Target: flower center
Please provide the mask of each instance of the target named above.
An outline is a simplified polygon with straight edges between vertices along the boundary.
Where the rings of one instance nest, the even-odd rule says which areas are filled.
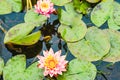
[[[56,67],[58,63],[57,59],[56,59],[51,55],[50,55],[45,59],[45,63],[44,66],[50,69],[52,69]]]
[[[50,5],[48,2],[42,2],[40,6],[41,10],[43,11],[47,11],[49,9]]]

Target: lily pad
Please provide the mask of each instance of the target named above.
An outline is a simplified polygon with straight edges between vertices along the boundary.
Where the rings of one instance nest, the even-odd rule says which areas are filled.
[[[110,62],[115,62],[120,61],[120,44],[119,46],[120,42],[120,32],[115,30],[110,29],[106,29],[108,30],[105,30],[106,34],[109,36],[110,40],[111,47],[109,53],[108,52],[107,56],[104,56],[106,57],[102,60]]]
[[[96,68],[92,63],[85,61],[83,61],[76,59],[73,60],[69,62],[71,63],[69,63],[67,71],[61,75],[56,78],[59,80],[94,80],[96,76],[96,72],[97,72]]]
[[[31,44],[31,45],[38,40],[38,37],[41,37],[36,35],[37,34],[28,34],[35,28],[34,24],[28,23],[23,23],[19,24],[13,27],[7,32],[5,36],[4,41],[5,44],[11,43],[18,44],[16,43],[21,43],[22,42],[21,46],[23,43],[27,43],[27,39],[29,43],[30,41],[29,46]],[[34,37],[34,39],[30,37],[30,36]],[[39,35],[40,35],[40,33],[36,33]],[[18,42],[19,41],[21,42]],[[26,42],[23,42],[24,41]],[[32,44],[31,43],[32,42]]]
[[[25,15],[24,20],[26,22],[36,24],[34,25],[39,26],[46,22],[47,18],[46,16],[37,14],[38,13],[35,13],[34,9],[31,9],[30,11],[29,9]]]
[[[4,61],[0,56],[0,74],[1,76],[4,68]]]
[[[91,19],[94,24],[98,27],[99,27],[106,22],[106,19],[107,21],[110,15],[110,12],[113,10],[111,10],[113,6],[113,0],[103,0],[103,1],[96,5],[92,12],[91,13]]]
[[[12,12],[12,6],[5,0],[0,0],[0,15],[4,14],[8,14]]]
[[[60,22],[61,23],[66,25],[70,25],[75,22],[77,22],[72,20],[75,18],[80,19],[81,21],[82,15],[83,14],[79,14],[75,12],[74,8],[72,3],[67,4],[65,6],[65,10],[61,9],[58,10],[58,12],[60,14],[58,14]]]
[[[73,43],[67,43],[68,45],[68,47],[72,54],[76,57],[83,60],[91,61],[95,61],[99,60],[105,55],[109,52],[110,46],[109,38],[107,36],[103,31],[97,28],[93,27],[89,28],[88,29],[88,30],[85,36],[85,39],[83,39],[80,41]]]
[[[40,39],[41,33],[40,31],[36,32],[35,32],[29,35],[24,37],[24,38],[14,41],[13,43],[20,45],[30,45],[34,44]]]
[[[63,39],[68,42],[72,42],[77,41],[81,39],[85,36],[87,29],[85,24],[82,20],[78,20],[80,21],[76,22],[73,24],[69,26],[65,25],[60,25],[58,29],[58,32],[60,32]],[[75,19],[74,21],[76,21]]]
[[[59,6],[63,6],[67,3],[71,2],[73,0],[51,0],[51,3],[52,1],[55,5]]]
[[[120,25],[119,27],[114,21],[112,17],[110,17],[110,19],[108,21],[108,25],[110,29],[119,30],[120,29]]]
[[[113,15],[113,19],[116,24],[120,26],[120,4],[118,2],[114,2],[114,6]]]
[[[43,77],[42,70],[38,68],[37,67],[37,62],[33,63],[31,66],[26,69],[26,60],[25,55],[18,55],[14,57],[13,57],[9,60],[4,68],[3,72],[3,76],[4,80],[42,80],[44,76]]]
[[[114,18],[113,15],[114,7],[113,8],[110,14],[110,18],[108,20],[108,27],[111,29],[117,30],[120,29],[120,25],[119,27],[115,22],[113,18]],[[115,6],[119,3],[116,2],[114,2],[114,5]]]
[[[15,12],[20,12],[22,9],[22,0],[7,0],[8,3],[12,5],[12,10]]]

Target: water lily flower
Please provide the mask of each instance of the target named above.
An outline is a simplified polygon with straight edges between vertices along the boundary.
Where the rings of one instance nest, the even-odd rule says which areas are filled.
[[[37,58],[39,59],[38,64],[39,62],[38,67],[39,68],[45,69],[44,70],[44,76],[50,75],[50,77],[57,76],[58,74],[62,75],[62,72],[65,71],[66,71],[66,66],[68,62],[68,61],[65,60],[66,55],[65,57],[65,55],[61,56],[61,50],[60,50],[55,53],[54,52],[52,49],[51,47],[49,51],[43,51],[43,55],[45,56],[42,56],[38,55]]]
[[[50,15],[51,14],[55,11],[53,3],[49,0],[38,0],[36,5],[35,6],[35,11],[36,13],[44,15],[48,17],[49,19]]]

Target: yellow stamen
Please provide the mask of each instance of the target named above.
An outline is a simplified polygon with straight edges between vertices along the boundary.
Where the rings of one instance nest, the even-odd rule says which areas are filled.
[[[44,11],[48,10],[49,8],[49,3],[45,2],[42,2],[40,6],[40,8]]]
[[[56,67],[58,63],[57,59],[56,59],[51,55],[50,55],[45,59],[45,63],[44,66],[50,69],[52,69]]]

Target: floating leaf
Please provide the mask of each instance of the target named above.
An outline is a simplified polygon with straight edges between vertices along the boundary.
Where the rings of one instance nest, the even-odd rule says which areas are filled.
[[[21,24],[19,24],[13,27],[7,32],[7,34],[5,35],[4,42],[6,45],[7,43],[14,43],[14,44],[18,44],[14,42],[22,40],[21,42],[23,43],[22,41],[24,40],[25,42],[24,43],[26,42],[27,43],[27,39],[29,43],[31,39],[31,43],[32,41],[34,42],[36,42],[36,40],[35,41],[33,41],[33,38],[32,38],[29,40],[28,38],[31,38],[29,37],[30,34],[29,34],[35,27],[34,24],[31,24],[31,23],[21,23]],[[34,35],[34,39],[36,37],[36,39],[38,39],[38,36],[36,36]],[[24,38],[26,38],[26,41],[24,40]],[[38,34],[38,33],[37,34]],[[33,36],[32,36],[33,37]],[[23,39],[23,40],[22,40]],[[21,44],[22,45],[22,44]],[[30,45],[30,44],[29,45]]]
[[[73,19],[76,18],[81,20],[82,16],[82,15],[75,12],[74,8],[72,3],[67,4],[65,6],[65,10],[61,9],[59,9],[58,13],[59,11],[59,16],[58,14],[59,18],[59,19],[61,23],[66,25],[70,25],[76,21],[73,22]]]
[[[8,0],[6,1],[12,5],[12,10],[16,12],[20,12],[22,9],[22,0]]]
[[[12,7],[8,2],[4,0],[0,0],[0,15],[3,14],[8,14],[12,12]]]
[[[38,63],[39,62],[36,62],[34,63],[27,68],[25,72],[25,79],[23,80],[43,80],[44,77],[43,72],[40,68],[37,67]]]
[[[36,24],[36,26],[39,26],[43,24],[43,22],[44,24],[47,19],[47,17],[43,15],[40,15],[34,12],[34,9],[30,9],[32,10],[28,10],[27,13],[26,13],[24,18],[25,22],[30,22],[34,24]]]
[[[101,30],[94,27],[90,27],[92,28],[88,28],[88,30],[86,34],[85,39],[82,40],[74,43],[67,43],[68,45],[69,50],[71,51],[74,56],[75,54],[75,57],[79,58],[79,59],[91,61],[96,61],[100,59],[109,52],[110,47],[110,43],[108,38],[106,34]]]
[[[76,21],[75,23],[69,26],[65,25],[60,25],[58,29],[58,32],[60,32],[63,39],[68,42],[72,42],[77,41],[81,39],[85,36],[87,29],[85,24],[80,20],[78,22],[76,20],[72,20],[75,21]]]
[[[120,25],[119,27],[114,21],[113,18],[109,17],[111,18],[108,20],[108,25],[110,29],[112,29],[116,30],[120,29]]]
[[[108,27],[112,29],[116,30],[120,29],[120,26],[119,26],[114,22],[113,17],[113,12],[114,8],[113,6],[111,13],[110,14],[110,18],[108,20]],[[118,4],[119,3],[114,2],[114,6]]]
[[[32,64],[31,66],[26,69],[26,60],[25,55],[18,55],[14,57],[9,60],[4,68],[3,72],[3,76],[4,80],[42,80],[44,76],[43,75],[42,73],[41,75],[42,71],[42,70],[38,68],[37,67],[37,62]]]
[[[94,24],[98,27],[99,27],[104,23],[105,23],[108,18],[109,18],[110,14],[110,12],[113,10],[111,10],[113,6],[113,0],[105,0],[100,3],[96,5],[98,6],[95,6],[95,7],[91,13],[91,19]]]
[[[101,0],[85,0],[91,3],[96,3],[100,1]]]
[[[104,61],[115,62],[120,61],[120,32],[116,31],[117,30],[108,29],[106,30],[105,31],[108,36],[109,36],[110,40],[111,47],[109,53],[108,53],[106,57],[105,55]]]
[[[51,0],[51,3],[52,1],[55,5],[59,6],[63,6],[67,3],[71,2],[73,0]]]
[[[36,32],[35,32],[27,36],[23,37],[23,38],[13,42],[16,44],[21,45],[31,45],[36,43],[39,39],[41,35],[40,31]]]
[[[4,61],[0,56],[0,74],[1,76],[4,68]]]
[[[116,24],[120,26],[120,4],[118,2],[114,2],[114,6],[113,15],[113,19]]]
[[[71,63],[69,63],[67,71],[61,75],[56,78],[59,80],[94,80],[96,76],[96,72],[97,72],[96,68],[92,63],[85,61],[83,61],[76,59],[73,60],[69,62]]]

